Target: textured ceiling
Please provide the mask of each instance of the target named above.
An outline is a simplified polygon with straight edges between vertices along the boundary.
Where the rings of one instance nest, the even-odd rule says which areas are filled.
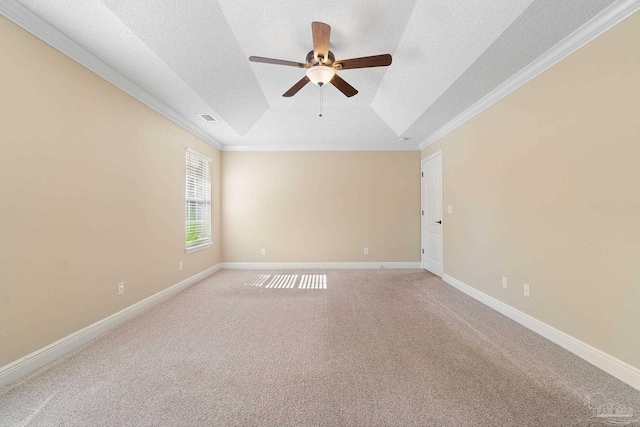
[[[118,0],[57,0],[53,2],[18,0],[19,2],[207,134],[229,148],[250,147],[304,149],[356,148],[365,149],[413,148],[611,4],[614,0],[403,0],[253,1],[223,0],[142,1]],[[303,69],[248,62],[248,56],[255,55],[302,62],[311,48],[311,21],[327,22],[332,28],[330,49],[341,59],[387,53],[394,55],[391,67],[340,71],[339,75],[360,91],[355,97],[347,98],[330,85],[324,88],[324,116],[318,118],[320,88],[309,83],[293,99],[280,96],[304,75]],[[211,113],[221,121],[206,124],[196,114]],[[399,137],[409,137],[409,142],[398,142]]]

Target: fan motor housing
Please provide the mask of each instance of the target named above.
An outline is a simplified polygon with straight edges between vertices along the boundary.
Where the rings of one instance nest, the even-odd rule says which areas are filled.
[[[328,51],[328,58],[323,59],[325,60],[320,61],[315,58],[314,51],[312,50],[307,54],[306,58],[306,62],[311,65],[319,65],[319,64],[331,66],[335,60],[335,57],[333,53],[334,52]]]

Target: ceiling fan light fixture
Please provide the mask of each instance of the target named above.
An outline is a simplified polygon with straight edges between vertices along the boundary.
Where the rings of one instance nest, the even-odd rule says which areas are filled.
[[[313,50],[308,52],[304,63],[263,57],[250,56],[248,61],[302,68],[307,70],[305,76],[296,83],[281,96],[289,98],[293,96],[310,82],[321,87],[328,83],[332,85],[347,97],[352,97],[359,92],[337,74],[335,70],[381,67],[391,66],[392,58],[390,54],[386,54],[340,60],[336,61],[333,52],[329,51],[331,27],[327,24],[320,22],[312,22]]]
[[[321,86],[330,82],[335,75],[335,71],[330,67],[323,65],[318,65],[310,68],[306,71],[306,75],[312,83]]]

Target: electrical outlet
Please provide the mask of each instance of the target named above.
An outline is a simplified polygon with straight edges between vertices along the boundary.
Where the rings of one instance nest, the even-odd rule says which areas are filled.
[[[447,210],[448,213],[452,213],[452,206],[450,205],[448,205]]]
[[[369,250],[368,248],[364,248],[364,254],[367,255],[369,254]]]
[[[264,248],[261,249],[261,254],[264,255],[266,254],[266,249]]]
[[[184,263],[180,262],[179,261],[178,266],[179,271],[182,271],[183,269],[183,264]]]
[[[529,297],[530,293],[529,295],[529,286],[528,284],[524,284],[524,295],[525,297]]]
[[[119,296],[124,294],[124,282],[120,282],[119,284],[118,282],[118,294]]]
[[[502,277],[502,287],[506,289],[508,286],[508,284],[507,277]]]

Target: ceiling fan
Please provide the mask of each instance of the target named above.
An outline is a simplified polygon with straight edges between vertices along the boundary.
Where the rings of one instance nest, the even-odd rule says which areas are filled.
[[[250,56],[249,60],[253,62],[290,66],[307,69],[306,75],[282,95],[286,97],[292,97],[310,81],[320,87],[329,82],[349,98],[355,95],[359,92],[335,73],[336,70],[389,66],[393,60],[390,54],[386,54],[342,60],[335,60],[335,56],[329,49],[331,27],[327,24],[320,22],[312,22],[313,50],[307,54],[305,63],[261,57]]]

